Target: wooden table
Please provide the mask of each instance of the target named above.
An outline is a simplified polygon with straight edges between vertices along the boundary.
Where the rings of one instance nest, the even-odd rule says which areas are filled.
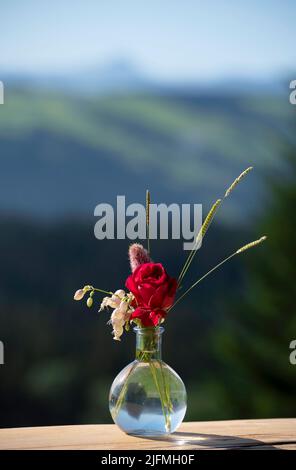
[[[114,425],[83,425],[4,429],[0,429],[0,449],[57,449],[68,450],[83,449],[106,450],[132,450],[141,449],[145,450],[222,449],[296,449],[296,419],[272,419],[268,420],[249,420],[202,422],[184,422],[177,432],[170,436],[159,438],[139,438],[126,435]]]

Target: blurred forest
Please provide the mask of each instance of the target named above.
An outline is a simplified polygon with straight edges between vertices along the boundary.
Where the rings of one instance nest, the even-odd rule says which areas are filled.
[[[232,260],[226,267],[200,285],[189,298],[172,311],[165,324],[163,358],[183,377],[188,393],[187,420],[199,420],[295,416],[296,368],[289,363],[289,344],[296,336],[296,322],[294,301],[295,257],[294,240],[296,189],[295,183],[296,151],[292,108],[279,97],[237,96],[209,96],[179,93],[96,98],[46,95],[15,89],[7,99],[7,105],[0,110],[1,173],[0,178],[0,338],[5,346],[5,365],[0,367],[0,427],[80,423],[111,423],[108,407],[108,394],[113,378],[134,356],[134,332],[126,333],[120,343],[113,342],[107,314],[72,301],[74,290],[88,283],[110,290],[121,288],[129,272],[127,256],[128,240],[95,240],[93,232],[94,224],[93,209],[100,202],[113,202],[117,194],[126,194],[130,201],[143,202],[146,186],[151,189],[153,202],[202,202],[205,211],[243,169],[252,164],[257,168],[237,189],[218,215],[188,275],[193,280],[240,246],[266,233],[269,238],[266,244]],[[152,255],[155,261],[163,262],[171,275],[178,275],[185,257],[181,241],[152,241]]]

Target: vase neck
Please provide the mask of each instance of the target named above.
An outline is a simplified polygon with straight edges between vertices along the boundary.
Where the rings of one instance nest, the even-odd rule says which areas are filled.
[[[153,359],[161,360],[161,352],[162,334],[165,329],[161,327],[143,328],[137,328],[133,328],[136,333],[136,359],[140,361],[147,362]]]

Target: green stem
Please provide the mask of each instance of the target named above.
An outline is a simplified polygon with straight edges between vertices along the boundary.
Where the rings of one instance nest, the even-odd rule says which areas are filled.
[[[158,393],[165,422],[166,431],[170,432],[171,427],[170,418],[170,413],[172,409],[171,400],[170,402],[169,394],[164,375],[163,366],[161,359],[154,357],[157,352],[156,339],[153,331],[151,331],[151,336],[143,336],[142,340],[142,344],[138,345],[139,347],[136,352],[136,356],[137,360],[142,361],[148,363],[153,380]]]
[[[97,291],[103,293],[110,294],[108,295],[113,295],[113,292],[108,291],[93,287],[91,287],[93,288],[89,290]]]
[[[173,407],[170,396],[169,387],[169,382],[167,383],[165,378],[165,374],[163,370],[163,368],[162,361],[159,361],[160,368],[163,382],[164,390],[166,397],[167,405],[167,409],[171,412],[173,411]]]
[[[187,271],[188,270],[191,263],[195,254],[197,245],[197,242],[195,242],[195,244],[193,248],[189,254],[182,269],[178,279],[178,286],[179,288],[181,284],[183,279],[184,278]]]
[[[150,254],[150,191],[148,190],[146,190],[146,229],[147,245],[147,249],[149,256]]]
[[[118,397],[113,415],[115,420],[124,402],[127,390],[129,378],[138,362],[143,362],[148,363],[151,374],[160,400],[162,412],[165,420],[165,430],[169,433],[171,429],[171,417],[170,415],[173,409],[169,393],[169,389],[166,380],[161,359],[153,357],[157,351],[157,348],[155,343],[156,339],[152,331],[150,337],[143,338],[143,342],[136,351],[136,360],[130,369],[126,377]]]
[[[222,202],[222,199],[218,199],[212,206],[204,221],[200,230],[196,237],[196,240],[193,248],[189,254],[179,276],[178,281],[178,287],[180,286],[196,254],[197,249],[199,244],[205,236]]]
[[[116,418],[119,412],[125,398],[125,396],[128,384],[128,380],[136,365],[136,362],[134,362],[128,373],[122,388],[121,390],[115,406],[114,417],[115,418]]]
[[[170,311],[174,306],[175,308],[176,304],[180,302],[192,289],[209,275],[233,257],[239,253],[235,252],[222,261],[209,271],[200,278],[193,284],[180,296],[169,310]]]
[[[163,394],[161,390],[161,387],[158,380],[155,366],[153,360],[150,360],[149,363],[150,370],[156,386],[160,399],[162,410],[164,417],[165,423],[165,427],[167,432],[170,432],[171,427],[170,418],[170,413],[166,402],[166,398],[163,397]]]

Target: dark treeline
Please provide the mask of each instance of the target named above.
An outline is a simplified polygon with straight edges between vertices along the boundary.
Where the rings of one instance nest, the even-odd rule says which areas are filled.
[[[47,225],[2,216],[0,230],[1,261],[0,266],[0,338],[5,344],[5,365],[1,367],[0,395],[1,399],[1,426],[7,426],[110,421],[107,404],[109,387],[114,377],[134,356],[134,332],[125,334],[120,344],[112,340],[111,327],[106,324],[109,317],[107,312],[98,313],[99,297],[95,306],[90,310],[82,303],[72,301],[74,291],[88,282],[107,290],[115,290],[124,286],[124,282],[129,273],[127,254],[129,240],[97,241],[93,234],[93,221],[70,221]],[[220,328],[222,320],[227,314],[234,292],[239,293],[243,284],[242,263],[238,260],[206,281],[171,313],[166,324],[166,332],[164,340],[164,357],[179,373],[187,384],[190,402],[188,418],[208,418],[225,414],[225,410],[219,410],[216,394],[222,384],[216,383],[217,358],[212,343],[213,332]],[[225,255],[249,239],[249,234],[232,232],[216,226],[209,235],[202,249],[197,255],[186,282],[195,280]],[[186,256],[181,241],[152,241],[152,253],[154,260],[163,262],[171,275],[178,275]],[[205,386],[215,393],[211,397],[204,392]]]
[[[2,217],[0,228],[1,261],[0,266],[0,338],[5,344],[5,364],[0,371],[1,426],[20,426],[111,421],[108,410],[108,391],[114,377],[134,356],[134,332],[124,335],[121,343],[112,341],[111,328],[107,325],[108,313],[97,313],[100,297],[92,309],[72,300],[74,291],[88,282],[107,290],[121,288],[129,272],[127,253],[129,241],[123,240],[97,241],[93,234],[93,221],[69,221],[45,225],[32,221]],[[295,201],[295,189],[276,192],[277,210],[273,209],[261,228],[273,234],[270,244],[235,259],[202,284],[168,316],[164,341],[164,359],[181,375],[187,386],[189,399],[187,419],[213,419],[289,415],[295,414],[293,391],[295,384],[295,372],[289,361],[289,342],[295,334],[295,320],[291,293],[295,267],[287,241],[294,237],[286,239],[292,219],[286,213]],[[213,224],[201,250],[197,254],[186,282],[194,280],[235,249],[259,235],[241,229],[237,231]],[[178,275],[186,255],[180,241],[153,241],[151,249],[154,260],[163,262],[171,275]]]
[[[109,290],[121,289],[129,272],[127,252],[129,240],[96,241],[93,231],[94,220],[65,220],[48,224],[24,218],[1,215],[0,222],[0,339],[4,344],[5,364],[0,367],[0,427],[56,424],[112,422],[108,410],[108,392],[115,375],[134,358],[135,337],[132,331],[123,336],[121,343],[112,341],[108,312],[98,313],[100,297],[96,298],[95,306],[89,310],[84,303],[73,301],[73,292],[87,283]],[[296,383],[296,368],[289,361],[289,344],[296,336],[296,320],[294,299],[296,266],[294,240],[296,191],[295,180],[295,147],[288,145],[287,162],[290,167],[289,176],[280,176],[271,185],[269,207],[264,216],[255,222],[256,232],[213,223],[185,281],[184,287],[202,275],[219,261],[247,242],[265,233],[270,237],[266,244],[234,259],[222,269],[207,279],[170,313],[165,324],[163,357],[183,378],[188,390],[188,407],[187,420],[201,420],[292,416],[296,413],[294,394]],[[182,241],[151,241],[152,258],[164,264],[171,275],[178,276],[187,254],[182,248]]]

